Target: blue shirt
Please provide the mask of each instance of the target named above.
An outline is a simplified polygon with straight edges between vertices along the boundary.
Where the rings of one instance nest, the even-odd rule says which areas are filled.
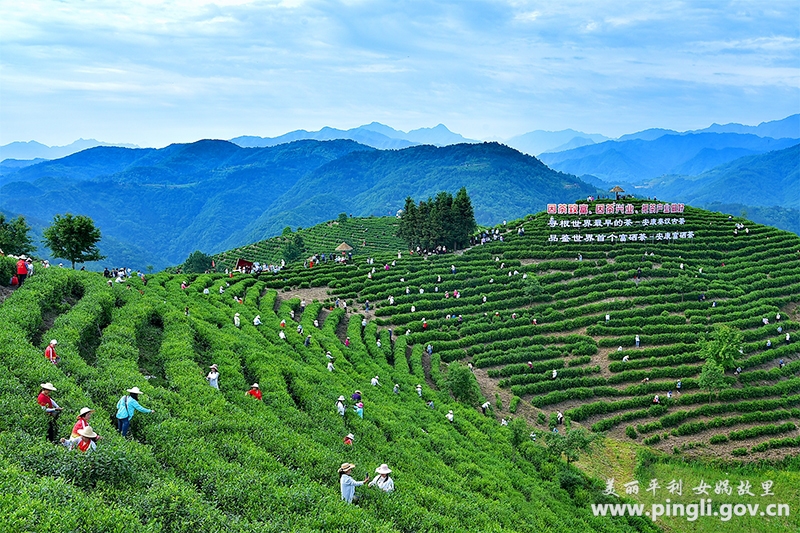
[[[343,474],[340,479],[341,495],[343,500],[351,504],[355,493],[355,487],[360,486],[364,484],[364,482],[355,481],[350,475]]]
[[[149,413],[153,410],[142,407],[137,400],[129,396],[124,396],[116,403],[117,411],[116,418],[121,419],[126,419],[124,418],[132,419],[136,410],[145,413]]]

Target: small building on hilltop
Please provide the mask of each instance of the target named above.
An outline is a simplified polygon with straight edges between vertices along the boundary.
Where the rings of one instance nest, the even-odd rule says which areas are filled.
[[[254,263],[241,258],[238,258],[236,262],[234,270],[236,270],[245,273],[251,273],[254,267]]]

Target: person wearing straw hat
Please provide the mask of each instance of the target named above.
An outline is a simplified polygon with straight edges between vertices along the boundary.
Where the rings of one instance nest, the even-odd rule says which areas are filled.
[[[261,319],[260,315],[256,315],[253,320],[253,325],[257,327],[258,326],[262,325]]]
[[[75,424],[74,425],[69,439],[61,439],[62,444],[70,449],[79,443],[81,439],[79,431],[89,426],[89,421],[92,415],[95,411],[87,407],[85,407],[80,410]]]
[[[121,397],[116,405],[117,411],[116,416],[118,428],[123,437],[127,436],[130,426],[131,421],[136,411],[144,413],[152,413],[154,410],[146,408],[140,405],[138,401],[139,394],[144,394],[136,387],[126,390],[129,394]]]
[[[353,446],[354,436],[352,433],[348,433],[343,439],[343,443],[346,445]]]
[[[355,496],[355,487],[363,485],[369,481],[369,476],[367,475],[363,481],[355,481],[350,474],[356,465],[349,463],[343,463],[340,467],[338,471],[340,479],[341,498],[348,503],[358,502],[358,500]]]
[[[337,411],[340,416],[344,417],[346,408],[345,405],[345,399],[343,395],[340,395],[337,400],[336,403],[336,407]]]
[[[393,492],[394,488],[393,480],[388,475],[393,471],[385,464],[381,464],[375,471],[378,475],[369,484],[370,487],[375,486],[387,493]]]
[[[240,322],[240,315],[239,313],[235,313],[234,318],[234,323],[235,327],[240,328],[241,323]]]
[[[210,367],[210,371],[206,377],[211,387],[215,388],[215,389],[219,390],[219,373],[218,368],[216,364],[212,364]]]
[[[57,390],[52,383],[47,382],[40,384],[40,392],[37,398],[38,403],[49,417],[48,426],[47,439],[51,442],[57,443],[57,419],[63,410],[50,396],[50,393]]]
[[[454,415],[452,410],[449,410],[446,416],[447,420],[452,423],[454,419]]]
[[[244,394],[249,395],[253,397],[258,400],[262,400],[262,394],[260,390],[259,384],[257,382],[252,384],[250,390]]]
[[[60,358],[56,352],[57,339],[52,339],[46,348],[44,354],[45,358],[49,360],[54,365],[60,362]]]
[[[78,450],[82,452],[86,452],[91,451],[96,449],[96,440],[100,438],[89,425],[79,431],[80,441],[77,446]]]

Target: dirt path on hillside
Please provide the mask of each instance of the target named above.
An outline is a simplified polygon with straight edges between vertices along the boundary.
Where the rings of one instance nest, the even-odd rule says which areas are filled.
[[[535,427],[543,433],[547,429],[537,425],[537,418],[540,410],[534,407],[530,402],[524,398],[518,404],[516,413],[512,414],[508,411],[511,401],[514,396],[510,389],[497,387],[497,379],[489,378],[487,369],[484,369],[475,367],[473,371],[482,393],[493,405],[493,411],[496,419],[515,417],[523,418],[531,427]],[[502,410],[497,409],[495,393],[498,394],[502,402]]]
[[[15,288],[10,286],[0,286],[0,304],[9,296],[15,291]]]

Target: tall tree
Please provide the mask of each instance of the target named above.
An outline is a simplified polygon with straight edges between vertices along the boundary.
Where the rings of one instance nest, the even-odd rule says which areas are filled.
[[[474,215],[474,210],[465,187],[462,187],[457,193],[453,201],[452,208],[454,213],[453,217],[455,224],[454,233],[455,243],[454,247],[466,247],[469,243],[469,237],[476,231],[477,227]]]
[[[35,248],[29,233],[31,229],[22,215],[10,220],[7,221],[5,215],[0,212],[0,248],[4,253],[14,255],[30,254]]]
[[[54,257],[70,260],[73,270],[76,262],[81,263],[100,260],[105,257],[100,254],[97,244],[101,238],[100,230],[96,228],[92,219],[82,215],[74,216],[68,212],[65,216],[56,215],[51,225],[43,231],[43,242],[51,251]]]
[[[468,245],[469,237],[477,228],[471,203],[465,188],[461,188],[455,199],[450,193],[442,191],[434,199],[429,197],[426,201],[420,201],[417,206],[410,197],[406,198],[406,202],[397,235],[408,243],[409,247],[413,249],[418,246],[424,249],[432,249],[442,245],[453,250]]]

